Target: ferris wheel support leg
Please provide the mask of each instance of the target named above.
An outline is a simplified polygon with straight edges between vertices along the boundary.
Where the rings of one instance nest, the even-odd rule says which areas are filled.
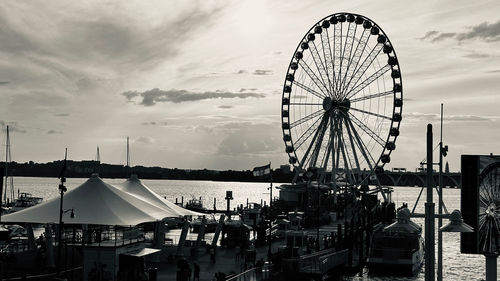
[[[321,127],[324,126],[325,119],[326,119],[325,115],[322,120],[319,126],[318,125],[318,129],[313,137],[313,138],[301,162],[300,163],[294,176],[293,182],[291,183],[295,183],[297,181],[300,171],[302,170],[305,163],[307,159],[311,149],[313,145],[316,141],[318,135],[321,130]]]
[[[353,131],[354,136],[362,153],[362,154],[366,160],[369,167],[371,171],[374,171],[374,168],[369,159],[367,153],[364,148],[364,145],[360,137],[352,123],[353,122],[349,119],[351,118],[346,118]],[[376,177],[377,187],[381,193],[384,200],[385,201],[389,200],[383,191],[380,183],[378,177]]]
[[[352,133],[350,128],[346,117],[344,117],[347,130],[351,145],[354,159],[355,159],[356,166],[358,170],[358,178],[360,175],[361,169],[356,151],[355,146],[356,148],[356,146],[353,139]],[[357,179],[356,185],[357,183],[361,184],[361,179]]]

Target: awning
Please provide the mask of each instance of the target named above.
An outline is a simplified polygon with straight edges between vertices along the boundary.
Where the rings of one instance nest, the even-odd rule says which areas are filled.
[[[161,251],[159,249],[149,248],[143,248],[141,249],[132,251],[124,253],[121,254],[123,255],[136,257],[140,257],[145,256],[159,252]]]

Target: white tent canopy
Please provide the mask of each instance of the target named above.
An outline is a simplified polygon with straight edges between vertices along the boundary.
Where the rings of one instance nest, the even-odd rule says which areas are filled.
[[[63,200],[63,210],[68,210],[73,209],[75,217],[70,219],[70,211],[63,213],[63,222],[66,224],[87,224],[110,225],[121,225],[125,226],[160,220],[170,216],[165,210],[138,197],[123,191],[118,188],[104,182],[99,178],[97,174],[93,174],[86,182],[65,194]],[[59,223],[60,197],[57,197],[41,204],[10,214],[2,216],[2,222],[29,223]]]
[[[127,192],[147,202],[165,210],[166,214],[170,214],[164,217],[172,217],[189,215],[198,216],[207,215],[205,214],[189,210],[179,206],[163,198],[157,194],[148,187],[141,182],[137,175],[133,174],[132,173],[131,177],[124,182],[116,186],[123,191]]]

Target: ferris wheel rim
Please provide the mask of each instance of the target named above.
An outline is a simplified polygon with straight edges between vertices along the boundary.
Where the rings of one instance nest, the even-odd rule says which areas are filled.
[[[390,155],[394,149],[388,149],[386,146],[390,141],[395,142],[399,134],[400,124],[401,126],[403,91],[403,81],[401,75],[401,67],[395,50],[392,43],[383,29],[371,19],[365,16],[359,14],[346,12],[339,12],[324,17],[314,24],[305,34],[299,42],[288,65],[287,71],[287,75],[291,73],[295,74],[298,68],[292,69],[292,63],[300,61],[295,57],[300,50],[302,42],[307,42],[307,36],[313,32],[316,27],[321,27],[324,22],[333,18],[337,18],[341,16],[351,16],[362,19],[364,24],[367,20],[374,27],[378,28],[379,34],[385,36],[386,40],[382,45],[387,45],[391,47],[391,51],[386,54],[388,58],[393,57],[397,60],[395,64],[390,66],[391,71],[397,70],[400,75],[396,78],[392,77],[392,93],[394,102],[397,98],[396,96],[399,92],[399,98],[401,102],[401,106],[393,106],[391,120],[389,127],[391,129],[395,129],[398,133],[395,135],[388,133],[384,140],[384,145],[380,154],[374,164],[374,169],[383,169],[386,162],[380,160],[385,154],[390,160]],[[292,90],[287,88],[287,78],[286,76],[283,85],[281,114],[283,139],[286,146],[286,151],[288,155],[290,163],[297,167],[298,158],[297,151],[294,147],[295,141],[292,137],[291,124],[289,116],[285,116],[285,112],[290,113],[290,101]],[[397,93],[396,91],[396,84],[400,85]],[[395,118],[396,114],[399,114],[399,118]],[[293,83],[288,86],[292,87]],[[288,103],[284,102],[288,99]]]
[[[498,204],[500,200],[500,195],[491,193],[491,189],[495,188],[495,184],[500,184],[499,177],[500,173],[500,162],[494,162],[485,167],[479,176],[479,219],[478,223],[479,241],[479,246],[482,252],[486,254],[500,254],[500,245],[492,238],[500,234],[499,222],[500,218],[500,204]],[[490,178],[490,183],[486,183],[486,181],[497,169],[499,172],[495,175],[495,182],[492,187]],[[489,190],[485,190],[488,186]],[[484,196],[488,197],[490,198],[484,198]],[[487,202],[486,200],[492,200]]]

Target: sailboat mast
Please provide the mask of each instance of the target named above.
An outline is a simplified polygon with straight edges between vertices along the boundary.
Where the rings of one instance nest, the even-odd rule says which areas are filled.
[[[4,190],[3,199],[5,205],[9,203],[7,196],[9,194],[10,198],[10,202],[14,202],[14,191],[13,180],[12,175],[9,179],[8,170],[8,165],[11,161],[10,139],[9,128],[9,126],[6,126],[6,148],[5,169],[5,186]],[[9,193],[7,192],[10,191]]]
[[[6,199],[8,184],[8,160],[9,142],[10,142],[9,137],[9,126],[6,126],[6,142],[5,161],[5,185],[3,197],[3,204],[6,205],[6,203],[7,199]]]
[[[127,136],[127,146],[126,150],[127,154],[126,165],[126,167],[129,167],[130,163],[129,147],[129,136]]]

